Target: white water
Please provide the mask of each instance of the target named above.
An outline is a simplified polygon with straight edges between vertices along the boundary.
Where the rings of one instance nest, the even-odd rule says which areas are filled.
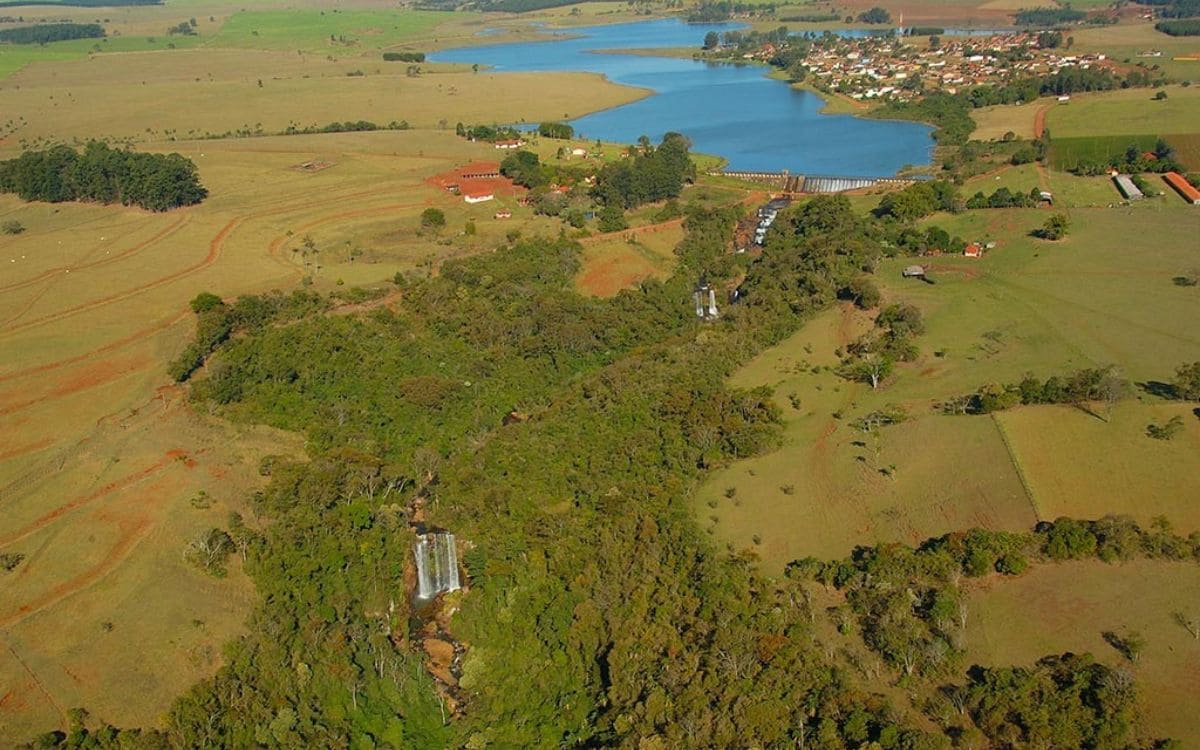
[[[421,537],[414,545],[414,552],[418,581],[418,597],[424,599],[430,598],[440,593],[461,589],[457,555],[456,541],[453,534],[448,532],[434,532]]]

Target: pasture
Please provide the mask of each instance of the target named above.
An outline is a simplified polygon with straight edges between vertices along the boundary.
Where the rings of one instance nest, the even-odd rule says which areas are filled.
[[[1142,519],[1162,513],[1183,530],[1200,529],[1200,519],[1186,499],[1200,493],[1193,469],[1200,427],[1192,418],[1183,434],[1167,445],[1144,436],[1146,424],[1186,410],[1139,391],[1106,422],[1058,407],[1022,407],[995,416],[941,416],[935,404],[994,382],[1015,382],[1028,372],[1042,377],[1086,367],[1116,365],[1125,377],[1138,382],[1170,380],[1177,365],[1200,358],[1200,337],[1192,324],[1200,304],[1194,288],[1175,287],[1171,278],[1197,266],[1194,237],[1200,229],[1200,215],[1165,200],[1148,200],[1136,208],[1070,210],[1074,228],[1067,240],[1051,244],[1026,236],[1050,214],[1044,209],[981,210],[927,220],[969,240],[995,240],[999,245],[980,260],[949,256],[926,259],[933,285],[899,278],[908,258],[885,260],[876,277],[886,300],[913,303],[924,313],[927,331],[917,339],[921,352],[916,362],[903,365],[878,391],[835,375],[836,351],[869,327],[868,315],[848,308],[822,314],[794,336],[757,358],[732,379],[737,386],[772,385],[785,417],[784,445],[772,454],[736,463],[718,473],[699,492],[697,513],[721,540],[757,551],[771,571],[804,555],[841,556],[858,544],[889,540],[912,542],[973,525],[1005,529],[1028,529],[1040,518],[1128,513]],[[857,417],[893,404],[909,414],[905,422],[863,434],[850,425]]]
[[[93,138],[142,141],[181,140],[236,132],[273,134],[289,127],[322,126],[331,122],[363,119],[382,124],[405,120],[414,128],[453,130],[455,122],[518,122],[578,116],[593,109],[615,106],[645,96],[644,92],[612,84],[593,74],[477,73],[459,70],[406,76],[404,67],[374,59],[369,67],[283,52],[257,51],[175,50],[163,53],[131,53],[33,66],[0,82],[0,94],[23,119],[0,145]],[[162,108],[162,102],[182,98],[189,102],[187,107]],[[362,68],[364,75],[349,77],[345,73]]]
[[[1074,94],[1069,104],[1052,106],[1047,113],[1046,123],[1053,139],[1086,136],[1164,135],[1194,131],[1200,121],[1200,89],[1195,87],[1167,86],[1157,90],[1133,88],[1108,92]],[[1159,90],[1168,94],[1165,100],[1157,101],[1153,98]]]
[[[1109,565],[1098,560],[1036,566],[1016,579],[990,578],[972,587],[968,596],[967,663],[994,666],[1029,664],[1047,654],[1088,652],[1109,665],[1132,672],[1139,694],[1139,717],[1152,736],[1177,738],[1187,748],[1200,742],[1200,724],[1195,723],[1195,707],[1200,704],[1200,642],[1174,619],[1177,612],[1200,619],[1200,568],[1194,563],[1142,560]],[[1136,630],[1146,641],[1138,661],[1130,662],[1115,651],[1102,637],[1105,630],[1123,634]]]

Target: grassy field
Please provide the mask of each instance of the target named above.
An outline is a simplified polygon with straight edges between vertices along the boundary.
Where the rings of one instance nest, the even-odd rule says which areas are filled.
[[[233,14],[210,42],[208,46],[265,49],[297,50],[343,54],[352,50],[385,48],[395,46],[432,29],[447,18],[447,13],[428,11],[346,11],[332,9],[281,12],[261,11],[243,11]]]
[[[990,580],[968,595],[967,655],[970,663],[994,666],[1029,664],[1047,654],[1088,651],[1107,664],[1133,672],[1140,698],[1139,716],[1148,732],[1181,740],[1183,748],[1200,744],[1200,725],[1195,720],[1195,707],[1200,704],[1200,643],[1173,619],[1175,611],[1200,618],[1200,567],[1187,563],[1138,561],[1114,565],[1093,561],[1038,566],[1015,580]],[[1137,662],[1127,661],[1103,640],[1102,632],[1111,631],[1122,634],[1132,629],[1145,637],[1146,645]]]
[[[1172,37],[1155,30],[1151,21],[1071,30],[1075,41],[1072,50],[1075,54],[1092,53],[1104,53],[1116,61],[1134,63],[1143,62],[1151,66],[1156,66],[1165,74],[1177,80],[1189,80],[1195,82],[1200,80],[1200,61],[1175,61],[1174,57],[1198,51],[1195,37]],[[1140,58],[1138,54],[1150,50],[1157,50],[1163,53],[1161,57]]]
[[[1174,286],[1170,279],[1197,265],[1194,243],[1200,217],[1185,207],[1156,198],[1131,209],[1069,209],[1075,227],[1069,240],[1052,245],[1027,236],[1049,213],[1038,209],[975,211],[930,220],[965,238],[999,242],[982,261],[950,257],[928,259],[933,285],[902,281],[899,272],[911,259],[886,260],[877,275],[886,298],[916,304],[926,316],[927,333],[919,339],[921,356],[878,391],[842,380],[826,368],[836,364],[835,351],[867,327],[864,314],[846,310],[824,314],[795,336],[756,359],[733,379],[738,386],[773,385],[787,422],[783,449],[769,455],[737,463],[717,475],[701,491],[696,510],[720,536],[738,548],[755,548],[772,570],[801,555],[845,555],[855,544],[894,539],[912,542],[964,527],[1029,528],[1036,520],[1066,513],[1094,517],[1113,512],[1146,517],[1162,513],[1186,530],[1200,527],[1200,518],[1185,499],[1200,492],[1192,467],[1200,428],[1192,419],[1185,434],[1166,447],[1144,436],[1145,425],[1178,410],[1144,394],[1120,407],[1110,424],[1050,407],[1023,408],[993,417],[942,417],[931,409],[938,400],[967,393],[987,383],[1016,381],[1029,371],[1043,377],[1083,367],[1116,364],[1133,381],[1168,380],[1178,364],[1200,358],[1200,339],[1192,323],[1200,302],[1193,290]],[[889,404],[905,407],[910,420],[868,436],[848,426],[856,417]],[[1052,188],[1077,178],[1053,175]],[[1064,451],[1081,465],[1064,469]]]
[[[971,115],[977,126],[970,138],[977,140],[999,140],[1010,131],[1020,138],[1031,139],[1036,137],[1035,122],[1039,111],[1052,105],[1053,99],[1043,98],[1019,105],[997,105],[972,110]]]
[[[575,280],[579,288],[585,294],[608,297],[649,278],[667,278],[673,270],[675,258],[672,252],[683,236],[681,220],[677,220],[663,224],[650,226],[642,230],[633,230],[590,238],[584,242],[583,267]]]
[[[1050,131],[1055,148],[1066,148],[1064,144],[1082,138],[1110,137],[1127,145],[1131,137],[1136,136],[1154,137],[1168,134],[1190,145],[1188,137],[1177,134],[1194,132],[1200,119],[1200,91],[1194,87],[1168,86],[1163,89],[1169,97],[1163,101],[1153,100],[1157,90],[1143,89],[1129,89],[1106,92],[1075,94],[1068,105],[1059,105],[1049,97],[1018,105],[1006,105],[980,108],[971,113],[978,127],[971,136],[978,140],[996,140],[1009,131],[1023,138],[1035,137],[1035,122],[1039,111],[1045,111],[1045,125]]]
[[[293,124],[301,127],[345,120],[367,119],[382,124],[403,119],[415,128],[453,128],[456,122],[532,121],[578,116],[590,110],[618,105],[646,95],[641,91],[611,84],[597,75],[576,73],[551,74],[444,72],[407,77],[402,67],[377,61],[365,68],[363,76],[347,77],[346,72],[359,66],[289,53],[262,51],[177,51],[98,56],[92,60],[42,64],[20,72],[0,84],[0,94],[25,121],[5,138],[3,145],[91,137],[142,140],[182,139],[241,130],[278,132]],[[187,99],[188,107],[163,109],[163,100]]]

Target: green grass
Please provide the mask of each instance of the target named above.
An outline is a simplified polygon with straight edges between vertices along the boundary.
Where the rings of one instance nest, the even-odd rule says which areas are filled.
[[[1159,91],[1144,88],[1089,94],[1075,94],[1068,105],[1052,107],[1047,115],[1047,127],[1053,139],[1079,136],[1154,135],[1195,131],[1200,125],[1200,87],[1167,86],[1160,90],[1167,93],[1167,99],[1157,102],[1153,98]],[[1200,76],[1200,63],[1195,71]]]
[[[989,382],[1014,382],[1029,372],[1042,376],[1113,363],[1132,381],[1168,380],[1179,363],[1200,359],[1200,337],[1193,324],[1200,299],[1194,289],[1175,287],[1170,279],[1200,265],[1194,249],[1200,214],[1157,198],[1126,209],[1068,208],[1074,226],[1068,240],[1051,244],[1027,236],[1051,214],[1045,209],[980,210],[928,219],[969,240],[996,240],[999,245],[980,261],[953,256],[927,259],[935,285],[903,280],[899,272],[912,258],[884,260],[875,277],[887,300],[917,304],[927,320],[918,361],[904,366],[878,391],[842,380],[826,368],[837,363],[835,351],[870,325],[864,313],[827,313],[741,370],[732,381],[738,386],[773,385],[786,422],[784,444],[776,453],[734,464],[716,475],[700,492],[695,510],[721,540],[756,550],[771,570],[802,555],[835,556],[876,540],[914,541],[975,525],[1004,529],[1027,528],[1036,520],[1066,513],[1095,517],[1110,512],[1164,514],[1186,529],[1200,527],[1200,518],[1185,500],[1200,491],[1193,478],[1196,427],[1166,446],[1143,436],[1145,424],[1165,418],[1153,401],[1123,405],[1112,425],[1047,407],[1023,408],[996,418],[943,416],[934,411],[936,401],[968,393]],[[889,404],[904,406],[911,419],[873,435],[861,435],[848,426],[856,417]],[[1067,205],[1082,205],[1095,188],[1112,192],[1105,182],[1051,173],[1051,186]],[[1034,497],[1026,495],[1019,471],[1030,481]],[[1023,186],[1033,173],[1012,169]],[[894,467],[890,479],[879,470]]]
[[[202,39],[197,36],[171,36],[164,35],[152,37],[119,36],[102,39],[88,39],[70,40],[43,45],[0,45],[0,80],[32,63],[52,61],[66,61],[80,59],[92,54],[131,52],[193,48],[200,45]]]
[[[450,14],[430,11],[321,11],[306,10],[284,12],[242,11],[231,16],[210,44],[217,46],[263,49],[291,49],[309,51],[325,51],[330,54],[349,53],[366,49],[379,49],[399,44],[449,19]]]
[[[1134,134],[1070,137],[1052,137],[1049,161],[1053,168],[1064,171],[1072,169],[1081,162],[1090,161],[1107,161],[1112,158],[1122,156],[1130,145],[1136,145],[1141,151],[1154,150],[1158,135]]]

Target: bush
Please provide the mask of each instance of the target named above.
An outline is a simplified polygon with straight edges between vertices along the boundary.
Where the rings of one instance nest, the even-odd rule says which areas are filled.
[[[397,61],[418,63],[425,61],[426,57],[425,53],[419,52],[399,52],[389,51],[382,54],[383,61]]]
[[[0,231],[7,235],[18,235],[24,232],[26,228],[24,226],[20,221],[14,220],[7,220],[0,227]]]
[[[426,208],[421,215],[421,223],[422,227],[430,229],[440,229],[446,225],[446,217],[442,210],[435,208]]]

